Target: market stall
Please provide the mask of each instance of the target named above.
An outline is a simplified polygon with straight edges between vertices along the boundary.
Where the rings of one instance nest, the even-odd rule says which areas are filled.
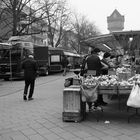
[[[118,97],[118,106],[120,110],[121,105],[120,107],[121,96],[123,95],[127,95],[127,96],[131,95],[132,91],[133,88],[138,79],[140,80],[140,76],[136,74],[135,73],[134,69],[135,69],[131,63],[135,63],[134,59],[132,62],[132,58],[136,58],[139,57],[138,53],[134,53],[139,49],[137,47],[139,43],[137,39],[140,39],[136,37],[140,35],[140,31],[121,31],[119,32],[113,32],[109,34],[101,35],[86,39],[86,40],[82,41],[82,43],[85,43],[87,47],[95,48],[95,46],[100,49],[103,53],[107,51],[108,52],[115,55],[114,63],[112,63],[116,65],[113,68],[108,70],[108,75],[103,75],[96,77],[94,73],[90,74],[87,73],[85,76],[76,78],[72,78],[72,82],[68,82],[68,86],[76,84],[80,87],[80,93],[79,91],[81,102],[86,102],[90,101],[90,100],[94,102],[96,99],[98,94],[103,94],[107,95],[112,96],[114,95]],[[70,103],[69,101],[69,104],[73,104],[72,102]],[[110,49],[105,49],[108,48]]]
[[[123,68],[120,68],[116,69],[115,73],[117,74],[113,75],[103,75],[96,77],[97,76],[87,75],[85,77],[75,76],[70,78],[74,81],[69,86],[64,89],[64,102],[63,109],[64,107],[63,115],[64,120],[68,120],[79,121],[83,120],[85,118],[86,106],[86,102],[89,101],[89,100],[94,102],[97,98],[98,93],[99,94],[110,95],[117,95],[118,99],[118,106],[120,110],[120,107],[121,95],[129,95],[132,89],[132,88],[136,81],[140,76],[137,74],[133,75],[130,69],[122,67]],[[77,120],[75,116],[72,116],[76,114],[74,113],[68,113],[69,112],[77,112],[79,116]],[[65,110],[67,108],[72,108],[69,110],[70,109]],[[68,112],[66,113],[64,113],[64,112]],[[69,115],[69,117],[66,116]],[[101,110],[102,112],[102,107]]]

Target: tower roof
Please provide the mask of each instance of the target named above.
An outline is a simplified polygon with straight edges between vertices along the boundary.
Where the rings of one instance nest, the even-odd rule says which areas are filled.
[[[122,16],[118,11],[116,8],[110,16],[111,18],[114,17],[122,17]]]

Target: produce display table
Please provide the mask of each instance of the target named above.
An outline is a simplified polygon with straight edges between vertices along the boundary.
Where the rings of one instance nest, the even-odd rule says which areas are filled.
[[[131,90],[132,90],[132,86],[120,86],[119,84],[118,89],[118,93],[119,95],[126,94],[130,94]]]
[[[99,86],[98,89],[98,94],[108,94],[106,95],[112,94],[116,94],[117,96],[118,93],[116,84],[115,86]]]
[[[98,94],[111,95],[117,95],[118,97],[119,108],[120,110],[120,105],[121,95],[129,95],[132,89],[133,81],[133,80],[129,78],[129,79],[128,81],[128,77],[130,77],[130,73],[121,73],[117,75],[102,75],[97,77],[95,76],[89,75],[85,78],[84,78],[82,83],[83,83],[82,87],[87,86],[87,87],[89,86],[93,86],[93,87],[97,85],[98,85],[98,86],[97,90]],[[124,76],[121,75],[125,74],[124,75]],[[89,92],[90,94],[90,89]],[[93,91],[94,93],[94,90]]]
[[[131,93],[132,87],[133,86],[122,86],[118,85],[118,95],[119,107],[120,110],[120,107],[121,95],[129,95]]]
[[[119,108],[120,110],[120,100],[121,100],[120,96],[123,95],[129,95],[132,89],[132,86],[124,86],[117,85],[113,86],[99,86],[98,89],[98,94],[111,95],[117,95],[118,96],[118,100]]]
[[[99,86],[98,89],[98,94],[105,94],[109,95],[110,94],[115,95],[113,94],[119,95],[123,95],[121,94],[125,95],[129,95],[132,89],[132,86],[124,86],[116,85],[114,86]]]
[[[62,115],[63,117],[63,121],[74,121],[76,122],[81,121],[85,118],[86,110],[86,102],[92,100],[92,98],[95,102],[96,97],[95,95],[99,94],[110,95],[117,95],[118,97],[118,105],[120,110],[120,105],[121,95],[129,95],[131,92],[133,85],[137,78],[137,74],[133,77],[128,79],[129,76],[130,78],[130,73],[128,73],[123,76],[121,75],[123,74],[115,75],[103,75],[99,76],[87,75],[84,77],[80,77],[80,76],[71,78],[73,79],[69,83],[69,79],[66,79],[67,82],[68,80],[68,84],[64,84],[66,85],[63,91],[63,111]],[[98,94],[94,94],[95,93],[96,93]]]

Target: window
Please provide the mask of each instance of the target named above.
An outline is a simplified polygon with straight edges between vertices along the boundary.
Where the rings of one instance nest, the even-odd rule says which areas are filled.
[[[60,55],[51,55],[51,62],[60,62]]]

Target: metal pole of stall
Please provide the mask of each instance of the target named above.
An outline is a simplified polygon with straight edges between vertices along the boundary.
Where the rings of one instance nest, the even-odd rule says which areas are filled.
[[[10,59],[10,80],[12,80],[12,71],[11,58],[11,47],[10,49],[10,53],[9,51]]]

